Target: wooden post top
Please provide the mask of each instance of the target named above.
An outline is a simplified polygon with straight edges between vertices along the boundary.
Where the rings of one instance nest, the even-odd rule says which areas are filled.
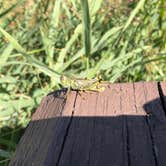
[[[95,166],[162,166],[166,166],[166,96],[166,83],[148,82],[140,82],[136,83],[127,83],[105,84],[106,90],[102,92],[83,92],[71,91],[65,100],[65,91],[61,90],[50,94],[44,98],[34,114],[33,113],[32,119],[25,132],[9,165],[12,166],[32,165],[37,166],[88,166],[86,165]]]

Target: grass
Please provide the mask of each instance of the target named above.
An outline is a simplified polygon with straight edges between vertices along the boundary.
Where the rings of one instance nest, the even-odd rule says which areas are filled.
[[[80,2],[75,0],[61,0],[51,1],[35,0],[13,0],[9,3],[1,0],[0,19],[0,107],[0,165],[7,165],[13,153],[22,133],[22,129],[27,126],[33,112],[40,102],[43,96],[52,91],[60,88],[60,74],[82,78],[93,78],[100,74],[105,81],[116,82],[131,82],[143,80],[148,81],[152,80],[165,81],[166,70],[165,66],[166,60],[166,19],[165,0],[156,0],[152,1],[146,0],[142,0],[129,2],[125,1],[121,4],[115,5],[113,1],[91,0],[81,0]]]

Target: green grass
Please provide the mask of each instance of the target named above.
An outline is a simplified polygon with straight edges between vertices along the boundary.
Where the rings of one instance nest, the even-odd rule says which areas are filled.
[[[61,0],[51,1],[36,0],[34,4],[30,5],[33,1],[13,0],[12,4],[0,0],[2,6],[0,10],[0,106],[0,165],[6,165],[13,153],[22,133],[22,129],[27,126],[33,112],[40,102],[43,96],[50,92],[60,88],[60,75],[64,74],[71,76],[82,78],[93,78],[100,74],[105,81],[116,82],[131,82],[143,80],[145,81],[156,80],[166,80],[166,70],[165,66],[166,62],[166,12],[164,7],[166,4],[165,0],[144,0],[129,2],[125,1],[121,4],[115,7],[111,2],[102,0],[94,1],[96,0],[83,0],[79,1],[73,0]],[[22,8],[24,3],[27,8]]]

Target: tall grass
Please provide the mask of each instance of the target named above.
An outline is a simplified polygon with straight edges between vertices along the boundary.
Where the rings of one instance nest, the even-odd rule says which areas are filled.
[[[5,165],[9,160],[13,152],[21,134],[20,129],[27,125],[31,117],[32,113],[40,102],[42,97],[51,91],[60,88],[60,75],[64,74],[71,76],[82,78],[93,78],[100,74],[102,75],[105,81],[116,82],[132,82],[142,80],[165,80],[166,70],[165,66],[166,60],[166,13],[165,6],[166,4],[164,0],[156,0],[152,1],[144,0],[123,3],[115,7],[109,1],[95,0],[83,0],[79,1],[73,0],[55,0],[57,1],[30,0],[26,1],[22,0],[13,0],[11,5],[8,1],[0,1],[3,4],[0,10],[0,107],[0,155],[1,163]]]

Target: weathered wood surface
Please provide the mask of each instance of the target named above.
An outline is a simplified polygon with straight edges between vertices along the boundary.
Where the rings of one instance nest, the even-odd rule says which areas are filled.
[[[24,134],[10,163],[10,166],[87,166],[166,166],[166,96],[166,83],[162,82],[160,87],[156,82],[140,82],[136,83],[123,83],[106,85],[106,90],[100,93],[92,92],[85,92],[80,95],[75,91],[71,92],[65,101],[63,97],[65,92],[61,91],[51,94],[44,98],[41,104],[33,116],[31,121]]]

